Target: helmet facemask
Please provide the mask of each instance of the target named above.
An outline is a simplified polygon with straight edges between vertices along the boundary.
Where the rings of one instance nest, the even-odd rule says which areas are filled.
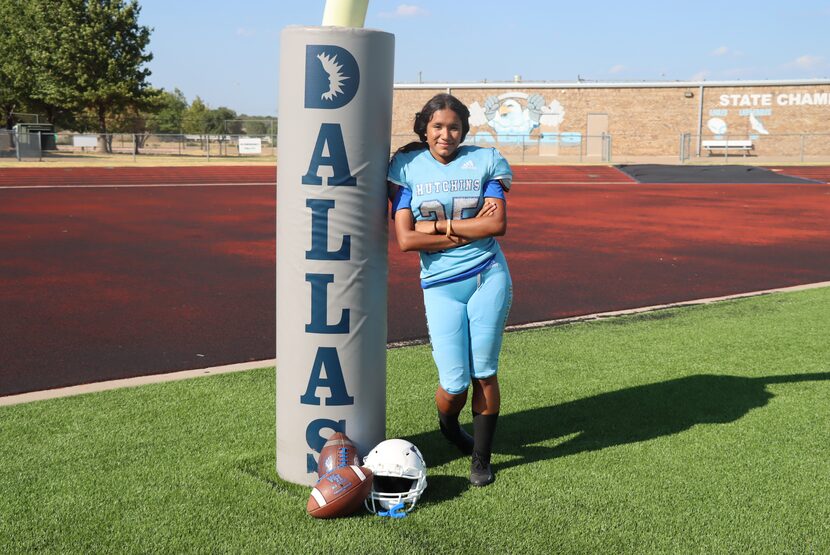
[[[371,512],[387,511],[399,504],[403,504],[403,511],[408,512],[414,508],[427,486],[426,475],[426,466],[417,447],[405,440],[394,439],[382,442],[371,451],[364,460],[364,465],[372,470],[373,476],[372,490],[365,502],[366,508]]]

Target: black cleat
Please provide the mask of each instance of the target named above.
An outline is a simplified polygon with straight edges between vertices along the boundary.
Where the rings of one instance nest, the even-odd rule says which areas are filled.
[[[454,431],[444,425],[444,423],[439,420],[439,428],[442,434],[449,442],[453,444],[465,455],[471,455],[473,452],[474,440],[472,436],[465,431],[459,424]]]
[[[495,478],[490,463],[490,457],[485,457],[477,452],[473,452],[471,461],[470,482],[472,485],[480,487],[486,486],[492,483]]]

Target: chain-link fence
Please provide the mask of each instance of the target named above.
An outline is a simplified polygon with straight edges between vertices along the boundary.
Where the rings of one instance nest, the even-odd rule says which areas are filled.
[[[41,131],[35,131],[24,129],[19,131],[15,130],[0,130],[0,158],[17,158],[18,160],[41,159],[44,149],[54,148],[54,134],[45,134]]]
[[[11,158],[16,156],[16,142],[14,138],[14,132],[10,130],[0,129],[0,159],[5,158]]]
[[[119,134],[74,133],[28,134],[0,129],[0,157],[16,157],[20,159],[105,157],[172,156],[181,157],[275,159],[277,154],[276,135],[220,135],[198,134]]]
[[[589,163],[612,163],[612,135],[585,136],[579,133],[563,133],[561,134],[544,134],[539,136],[529,135],[486,134],[468,135],[465,144],[497,148],[506,159],[512,163]],[[392,151],[416,139],[411,135],[392,135]]]
[[[466,143],[496,147],[512,163],[557,164],[586,163],[610,163],[614,164],[647,163],[677,164],[684,163],[717,164],[730,163],[765,164],[790,163],[830,164],[830,134],[790,134],[735,136],[694,135],[687,133],[648,134],[644,133],[622,132],[595,136],[573,133],[529,135],[468,136]],[[393,149],[412,140],[412,135],[392,137]]]
[[[575,133],[527,135],[479,134],[468,136],[466,144],[496,147],[512,164],[633,163],[695,163],[712,164],[731,163],[776,164],[781,163],[830,164],[830,133],[816,134],[776,134],[743,136],[721,135],[697,135],[689,133],[667,133],[663,134],[621,133],[592,136]],[[82,160],[86,158],[138,159],[156,156],[263,161],[277,160],[278,152],[275,135],[141,134],[50,133],[0,130],[0,158],[16,158],[20,160],[58,158]],[[416,137],[408,135],[392,135],[392,152]]]
[[[741,136],[723,135],[696,135],[688,133],[680,135],[679,152],[679,162],[704,163],[732,163],[736,162],[767,163],[830,163],[830,133],[822,134],[778,134]]]
[[[82,154],[89,153],[119,155],[146,155],[212,157],[276,157],[276,135],[222,135],[200,134],[73,134],[57,133],[57,154]]]

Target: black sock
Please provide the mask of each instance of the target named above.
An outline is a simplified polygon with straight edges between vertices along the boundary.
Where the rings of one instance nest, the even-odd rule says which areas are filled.
[[[440,430],[444,437],[459,448],[464,454],[471,455],[473,448],[473,438],[461,428],[458,418],[460,414],[446,414],[439,411],[439,418]]]
[[[455,432],[460,426],[459,421],[459,413],[453,414],[446,414],[438,410],[439,420],[447,430],[451,432]]]
[[[492,450],[492,445],[498,417],[498,413],[487,415],[473,412],[473,424],[474,450],[489,464],[490,457]]]

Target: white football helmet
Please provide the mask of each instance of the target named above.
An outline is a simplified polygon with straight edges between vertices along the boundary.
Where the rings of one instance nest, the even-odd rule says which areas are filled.
[[[403,502],[405,512],[411,511],[427,487],[426,466],[422,455],[416,446],[408,441],[400,439],[388,439],[376,445],[364,459],[364,465],[372,471],[373,475],[372,489],[365,502],[366,508],[373,513],[383,510],[387,511]]]

